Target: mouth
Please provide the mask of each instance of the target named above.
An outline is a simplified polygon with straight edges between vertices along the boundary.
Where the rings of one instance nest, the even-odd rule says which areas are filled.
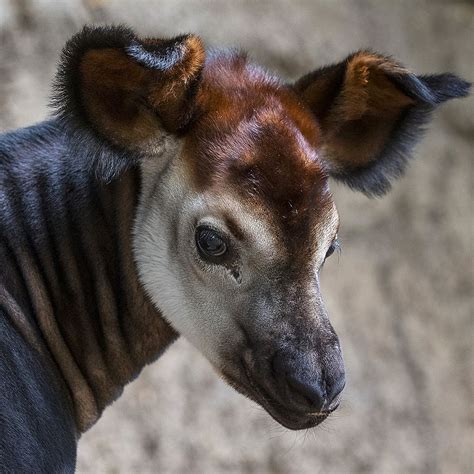
[[[337,405],[328,411],[311,413],[298,411],[287,407],[279,401],[266,389],[254,381],[245,362],[241,358],[240,363],[240,377],[231,376],[227,373],[221,372],[225,380],[237,391],[262,406],[273,419],[286,428],[293,430],[301,430],[315,427],[325,421],[328,417],[337,407]]]

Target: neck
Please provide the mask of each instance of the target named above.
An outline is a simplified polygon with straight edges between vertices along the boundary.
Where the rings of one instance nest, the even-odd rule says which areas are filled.
[[[177,335],[151,303],[138,280],[132,250],[132,230],[139,195],[140,181],[138,170],[129,170],[111,184],[100,184],[78,165],[74,165],[65,147],[55,162],[45,163],[37,173],[29,175],[26,183],[20,177],[17,185],[28,190],[22,202],[16,203],[16,226],[21,226],[21,235],[27,235],[20,240],[7,236],[13,257],[12,268],[27,270],[22,281],[24,306],[31,314],[41,335],[41,339],[54,360],[69,390],[73,404],[78,432],[84,431],[98,419],[105,407],[121,394],[124,385],[134,378],[145,365],[156,359]]]

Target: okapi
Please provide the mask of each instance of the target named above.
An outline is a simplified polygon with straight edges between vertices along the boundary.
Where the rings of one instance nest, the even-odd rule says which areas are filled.
[[[382,196],[405,169],[413,146],[434,109],[446,100],[467,95],[470,84],[451,74],[416,76],[392,59],[370,51],[358,51],[341,62],[309,73],[291,85],[250,62],[244,53],[226,50],[206,53],[201,38],[190,34],[171,39],[139,38],[126,27],[86,27],[65,45],[54,89],[55,116],[42,123],[0,136],[0,472],[73,472],[75,465],[77,441],[132,379],[182,334],[198,348],[230,385],[265,408],[279,423],[293,430],[316,426],[337,408],[345,382],[342,352],[320,295],[319,274],[324,262],[337,247],[338,215],[328,186],[330,176],[369,196]]]

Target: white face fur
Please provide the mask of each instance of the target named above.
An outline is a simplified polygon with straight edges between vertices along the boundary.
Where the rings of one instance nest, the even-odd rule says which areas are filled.
[[[199,193],[194,191],[181,154],[181,144],[178,140],[169,141],[162,156],[152,156],[142,163],[142,192],[134,228],[134,243],[135,257],[140,278],[149,296],[168,322],[199,349],[217,369],[224,365],[227,357],[244,336],[234,313],[240,308],[246,308],[252,288],[265,278],[278,255],[278,240],[264,216],[256,214],[241,203],[235,194],[211,192]],[[195,241],[195,228],[202,224],[207,224],[225,235],[229,236],[238,248],[239,264],[235,271],[220,265],[208,264],[200,258]],[[319,231],[317,248],[314,255],[315,273],[323,261],[337,225],[337,213],[333,210],[331,226],[325,226]],[[240,243],[226,226],[223,215],[230,215],[235,219],[246,236],[245,246]]]

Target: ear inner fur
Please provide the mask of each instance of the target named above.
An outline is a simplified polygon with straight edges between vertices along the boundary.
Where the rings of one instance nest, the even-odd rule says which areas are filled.
[[[314,114],[322,129],[322,149],[333,176],[370,195],[384,194],[390,187],[390,180],[401,175],[414,145],[422,134],[422,127],[428,121],[435,106],[448,99],[468,95],[469,83],[450,74],[417,77],[391,59],[369,51],[359,51],[338,64],[326,67],[302,77],[294,86]]]
[[[59,117],[67,122],[80,123],[85,129],[89,129],[101,139],[105,138],[111,145],[131,151],[136,151],[151,138],[158,136],[164,131],[175,133],[186,127],[192,116],[194,108],[194,90],[198,82],[205,59],[205,52],[201,39],[193,35],[183,35],[169,40],[152,38],[141,40],[129,29],[121,27],[87,27],[69,41],[64,50],[61,66],[57,77],[53,104],[57,106]]]
[[[151,137],[156,131],[159,125],[157,117],[150,113],[140,102],[140,98],[149,86],[149,78],[145,69],[131,60],[123,51],[116,49],[90,50],[85,54],[80,66],[80,72],[82,76],[82,93],[84,106],[92,123],[115,144],[130,147]]]

